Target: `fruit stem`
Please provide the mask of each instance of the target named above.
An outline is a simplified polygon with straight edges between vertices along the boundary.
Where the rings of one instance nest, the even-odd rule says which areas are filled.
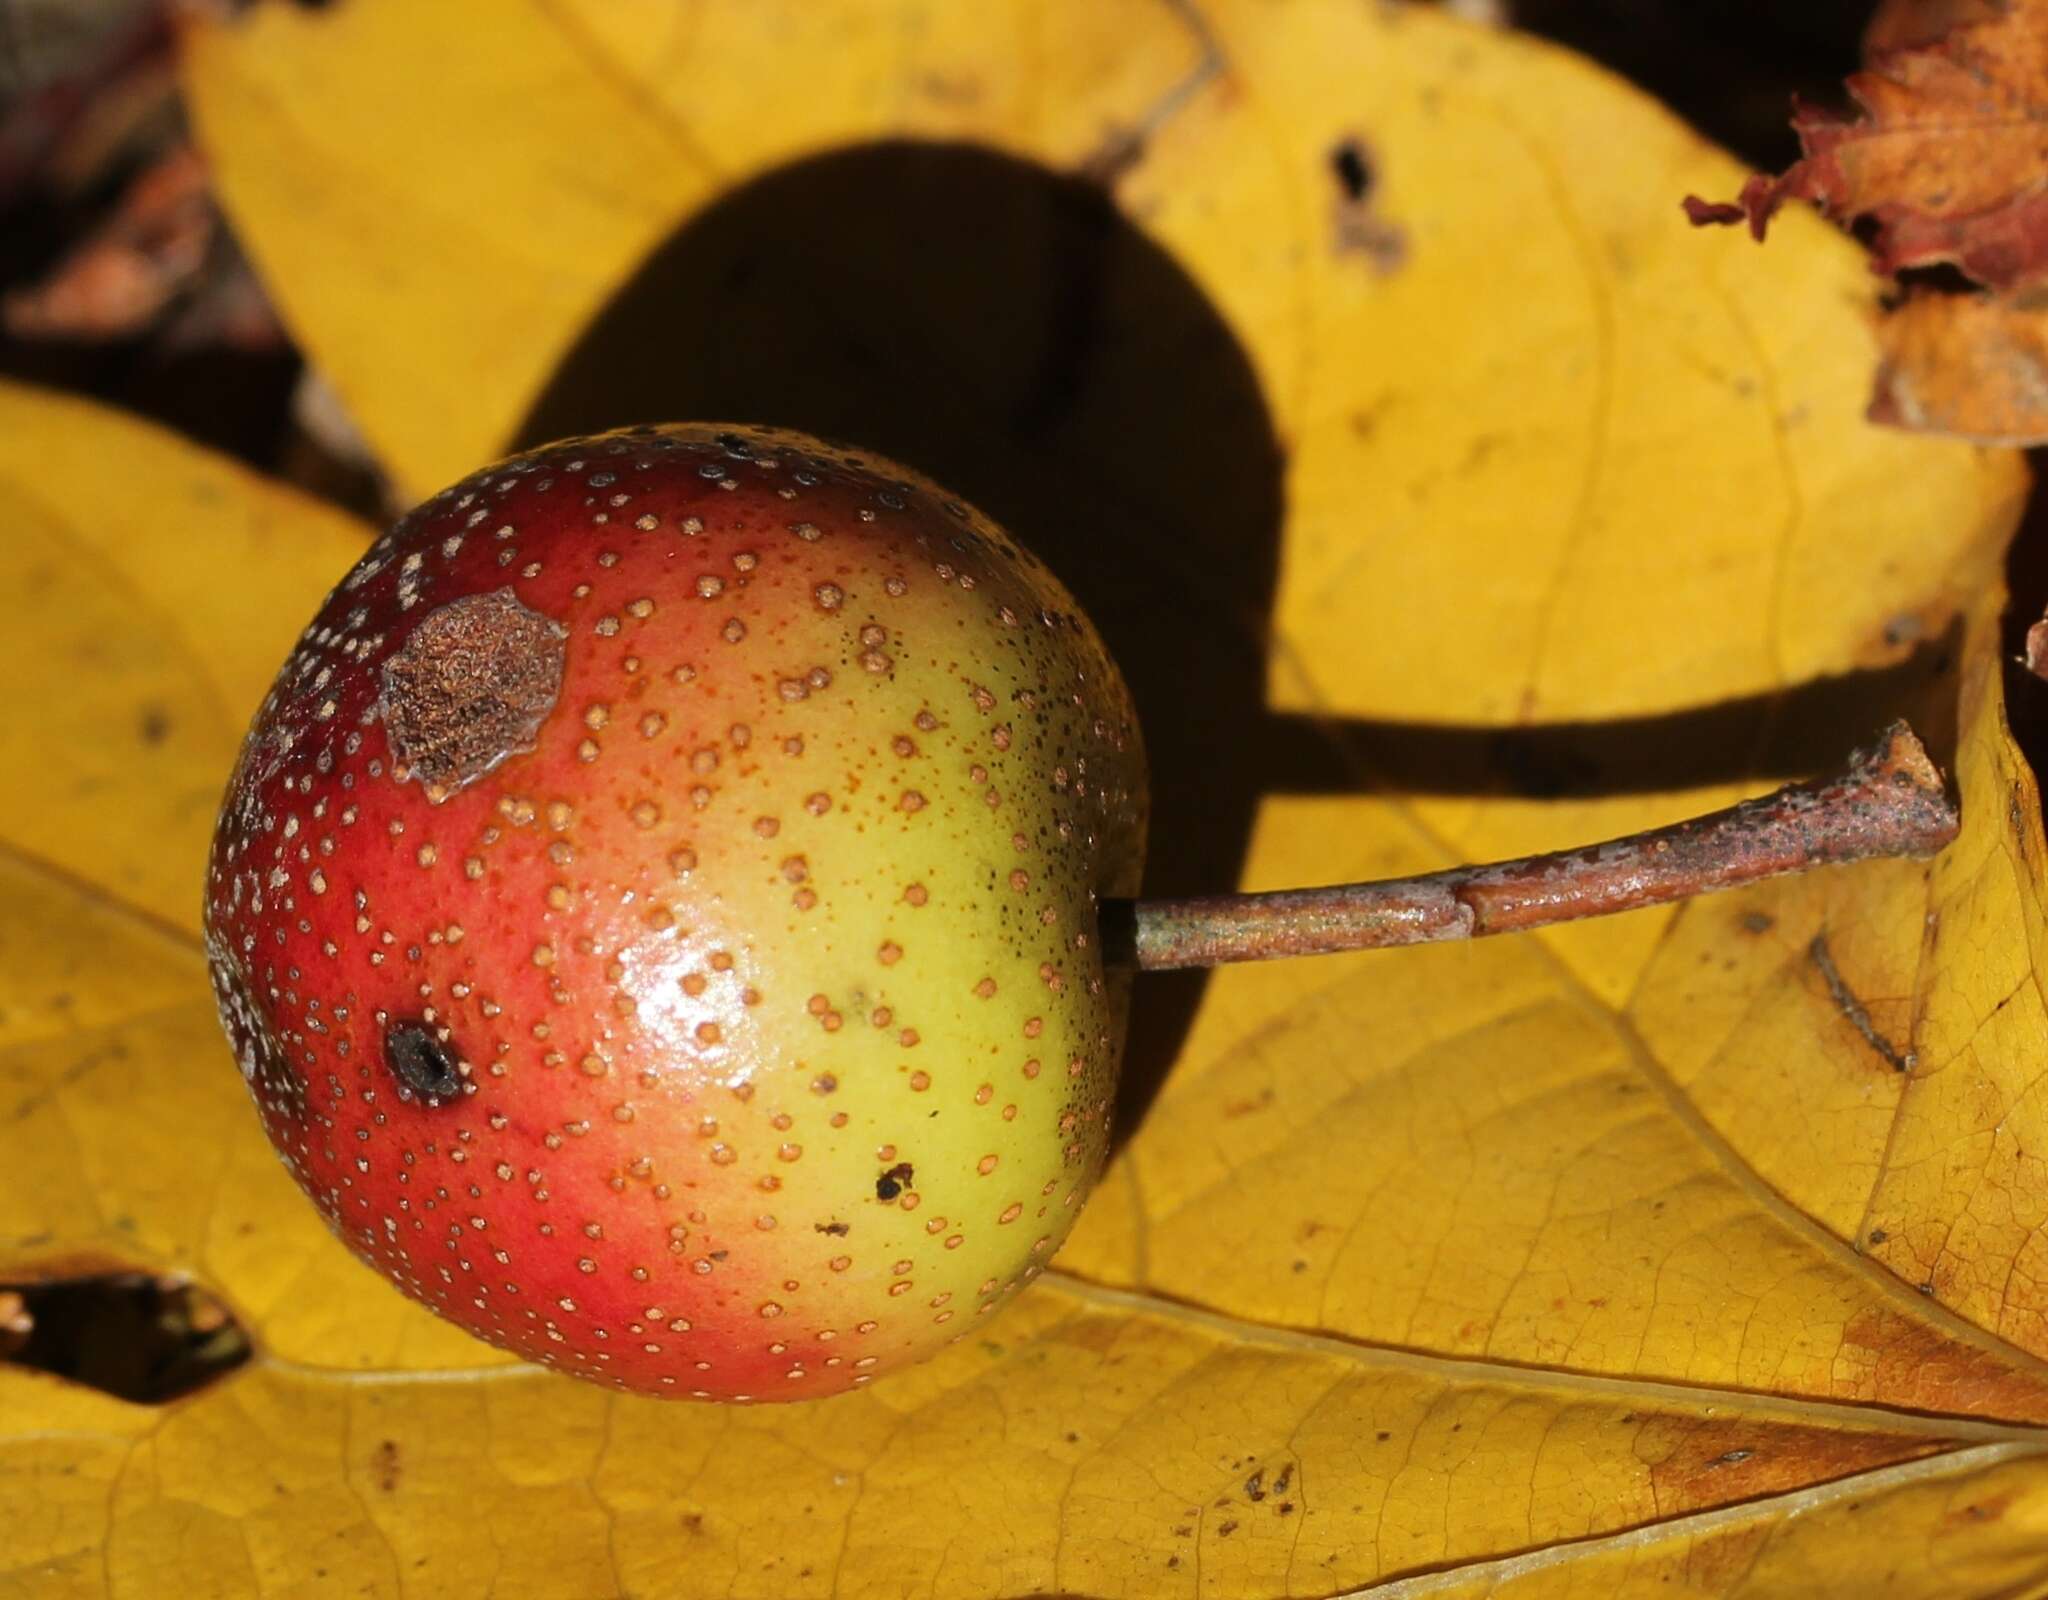
[[[1483,937],[1655,905],[1826,865],[1872,858],[1932,856],[1956,837],[1959,816],[1919,738],[1897,721],[1833,778],[1800,782],[1723,810],[1599,844],[1493,864],[1459,867],[1417,877],[1301,890],[1107,903],[1103,910],[1110,958],[1147,971]]]

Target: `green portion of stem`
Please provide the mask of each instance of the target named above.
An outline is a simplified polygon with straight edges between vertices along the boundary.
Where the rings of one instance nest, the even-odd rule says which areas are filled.
[[[1111,903],[1103,910],[1111,955],[1146,971],[1482,937],[1665,903],[1818,867],[1878,857],[1922,857],[1934,854],[1955,838],[1959,817],[1918,737],[1901,721],[1854,755],[1840,776],[1786,786],[1772,794],[1690,820],[1595,845],[1488,865],[1461,867],[1412,878],[1265,893]]]

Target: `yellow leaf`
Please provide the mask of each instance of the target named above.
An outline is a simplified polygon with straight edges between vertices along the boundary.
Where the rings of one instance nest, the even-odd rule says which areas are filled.
[[[12,696],[0,729],[0,839],[58,870],[104,886],[150,917],[189,931],[197,928],[205,845],[233,754],[256,705],[318,597],[366,539],[364,531],[151,428],[118,422],[79,402],[8,386],[0,388],[0,586],[15,604],[8,631]]]
[[[295,324],[405,481],[423,493],[498,452],[580,327],[658,239],[735,175],[843,140],[871,137],[905,114],[927,135],[988,140],[1064,165],[1141,119],[1200,59],[1197,39],[1153,0],[1108,0],[1058,17],[1051,7],[1008,5],[993,34],[983,8],[908,8],[887,2],[580,6],[458,0],[421,7],[371,4],[316,20],[274,9],[229,29],[195,28],[188,37],[187,78],[223,193]]]
[[[2031,1420],[2047,1415],[2040,1294],[2027,1270],[2048,1218],[2022,1154],[2040,1114],[2026,1094],[2043,1022],[1986,1061],[1982,1022],[2000,998],[1966,976],[2001,961],[1921,959],[1924,929],[2028,967],[2033,919],[2010,896],[1985,905],[1977,859],[2013,850],[2005,800],[2019,784],[2024,825],[2038,830],[2038,800],[1998,720],[1991,616],[1974,636],[1963,780],[1967,837],[1935,865],[1883,864],[1693,903],[1678,914],[1625,1008],[1601,1006],[1539,940],[1505,941],[1218,972],[1176,1073],[1060,1259],[1068,1271],[1211,1306],[1257,1324],[1317,1329],[1367,1342],[1586,1373]],[[1410,832],[1409,871],[1441,864],[1441,854],[1391,803],[1375,827],[1355,801],[1317,800],[1271,807],[1253,852],[1252,883],[1300,882],[1307,853],[1347,834]],[[1949,1240],[1948,1276],[1917,1256]],[[1995,1228],[1969,1215],[1995,1194]]]
[[[226,203],[296,329],[410,489],[427,492],[506,447],[571,346],[636,269],[661,268],[586,373],[597,416],[692,405],[835,432],[923,465],[1034,536],[1061,519],[1118,526],[1185,552],[1192,532],[1176,477],[1277,451],[1271,506],[1232,507],[1216,539],[1231,548],[1282,541],[1269,695],[1288,709],[1486,724],[1635,714],[1772,689],[1889,660],[1942,629],[1992,570],[2020,483],[2011,457],[1867,427],[1861,418],[1877,289],[1854,246],[1811,218],[1788,217],[1770,252],[1689,228],[1673,197],[1732,188],[1739,169],[1637,94],[1561,52],[1419,10],[1335,0],[1032,0],[949,8],[896,0],[362,0],[333,10],[257,7],[242,23],[192,29],[185,79]],[[1116,301],[1117,238],[1010,220],[882,153],[902,140],[973,142],[1055,173],[1092,172],[1110,183],[1121,227],[1174,262],[1222,333],[1142,349],[1147,306]],[[1263,442],[1226,427],[1230,363],[1245,362],[1268,418]],[[1093,361],[1049,369],[1074,325],[1110,305],[1117,334]],[[1226,612],[1269,604],[1229,559],[1211,577]],[[1060,485],[1064,502],[999,492],[1018,481]],[[827,149],[854,154],[827,172],[802,164]],[[975,167],[985,191],[1018,175]]]

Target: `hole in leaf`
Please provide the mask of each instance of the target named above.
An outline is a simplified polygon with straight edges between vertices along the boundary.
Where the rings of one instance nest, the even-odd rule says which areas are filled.
[[[1357,139],[1347,139],[1335,147],[1330,156],[1331,167],[1347,202],[1356,203],[1364,201],[1371,191],[1374,175],[1362,144]]]
[[[1406,259],[1407,245],[1403,229],[1375,211],[1375,198],[1380,176],[1368,144],[1358,136],[1347,136],[1332,147],[1328,160],[1338,191],[1332,205],[1332,244],[1337,253],[1360,255],[1377,274],[1389,274],[1400,268]]]
[[[0,1283],[0,1362],[43,1371],[131,1402],[158,1405],[198,1390],[245,1362],[252,1351],[247,1336],[222,1303],[207,1291],[182,1279],[134,1272],[111,1272],[49,1281]]]

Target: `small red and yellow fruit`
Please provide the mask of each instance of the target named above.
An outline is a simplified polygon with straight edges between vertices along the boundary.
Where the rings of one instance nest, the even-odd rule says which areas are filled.
[[[1129,978],[1104,970],[1096,906],[1137,891],[1146,815],[1145,765],[1128,691],[1093,628],[1047,569],[984,518],[898,465],[783,431],[672,425],[569,441],[502,462],[437,495],[383,536],[329,597],[283,669],[248,735],[216,829],[205,911],[213,976],[224,1024],[273,1144],[343,1240],[400,1288],[490,1342],[577,1375],[648,1393],[734,1400],[804,1399],[862,1384],[977,1327],[1045,1263],[1071,1225],[1102,1163]]]

